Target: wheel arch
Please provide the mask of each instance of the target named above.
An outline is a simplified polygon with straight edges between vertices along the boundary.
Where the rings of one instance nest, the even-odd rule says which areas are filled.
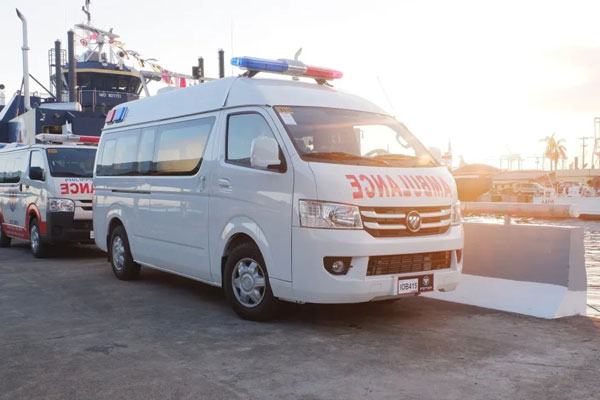
[[[47,234],[47,229],[46,222],[41,218],[41,214],[36,204],[32,203],[27,207],[26,214],[25,228],[29,234],[29,232],[31,221],[35,218],[38,220],[39,228],[41,234]]]
[[[213,272],[213,280],[217,283],[223,284],[223,272],[226,260],[233,249],[243,243],[251,243],[257,247],[263,258],[270,277],[271,275],[272,257],[270,253],[270,248],[265,235],[256,222],[246,217],[241,217],[233,220],[226,224],[220,236],[220,245],[215,251],[213,259],[218,262],[218,268],[214,268]]]

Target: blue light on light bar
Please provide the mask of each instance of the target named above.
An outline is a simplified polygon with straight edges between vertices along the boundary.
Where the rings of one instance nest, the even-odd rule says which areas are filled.
[[[273,60],[249,57],[237,57],[231,59],[231,64],[240,68],[255,72],[270,72],[299,77],[313,78],[322,81],[342,78],[343,74],[339,71],[326,68],[307,65],[300,61],[283,59]]]
[[[287,62],[283,62],[275,60],[270,60],[257,58],[247,57],[237,57],[231,59],[231,64],[238,67],[243,68],[250,70],[260,71],[283,72],[287,71],[289,67]]]
[[[118,108],[115,112],[113,120],[113,122],[117,122],[115,123],[122,122],[124,119],[127,111],[127,107],[121,107],[123,108]]]

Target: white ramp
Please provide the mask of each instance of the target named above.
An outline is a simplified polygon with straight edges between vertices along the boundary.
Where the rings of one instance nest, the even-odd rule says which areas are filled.
[[[437,299],[545,318],[554,318],[586,314],[587,281],[585,267],[583,233],[583,228],[536,225],[506,225],[475,223],[464,223],[465,241],[463,274],[456,290],[452,292],[438,292],[422,295]]]

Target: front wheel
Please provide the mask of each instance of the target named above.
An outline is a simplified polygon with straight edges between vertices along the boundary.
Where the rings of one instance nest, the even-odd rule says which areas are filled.
[[[32,253],[35,258],[41,258],[45,257],[46,253],[46,245],[42,242],[40,230],[38,220],[35,218],[31,220],[29,231],[30,244],[30,248]]]
[[[242,244],[233,250],[226,262],[223,277],[225,294],[235,312],[244,319],[256,321],[263,321],[274,317],[279,310],[280,301],[274,297],[270,287],[267,271],[263,258],[259,250],[252,244]]]
[[[135,263],[131,254],[127,235],[123,226],[120,225],[112,230],[109,243],[110,261],[113,272],[118,279],[123,280],[131,280],[139,278],[140,268],[140,264]]]
[[[5,234],[2,228],[2,224],[0,222],[0,248],[2,248],[9,247],[12,239]]]

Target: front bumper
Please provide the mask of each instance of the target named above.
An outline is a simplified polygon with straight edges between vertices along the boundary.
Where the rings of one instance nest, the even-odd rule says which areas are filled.
[[[93,230],[93,223],[91,219],[75,219],[75,212],[48,212],[46,220],[46,234],[41,235],[42,241],[49,243],[66,243],[70,242],[74,243],[78,242],[83,243],[93,243],[93,239],[90,234]]]
[[[292,233],[292,300],[296,301],[318,303],[351,303],[385,299],[397,295],[397,281],[399,277],[410,277],[430,274],[434,274],[434,291],[450,291],[456,288],[462,268],[462,258],[458,261],[456,250],[463,250],[463,226],[452,226],[446,233],[438,235],[394,238],[376,238],[362,230],[334,230],[294,227]],[[434,252],[452,251],[450,268],[401,274],[379,275],[367,276],[369,256],[377,256]],[[346,275],[332,275],[323,268],[323,260],[325,256],[352,257],[351,267]]]

